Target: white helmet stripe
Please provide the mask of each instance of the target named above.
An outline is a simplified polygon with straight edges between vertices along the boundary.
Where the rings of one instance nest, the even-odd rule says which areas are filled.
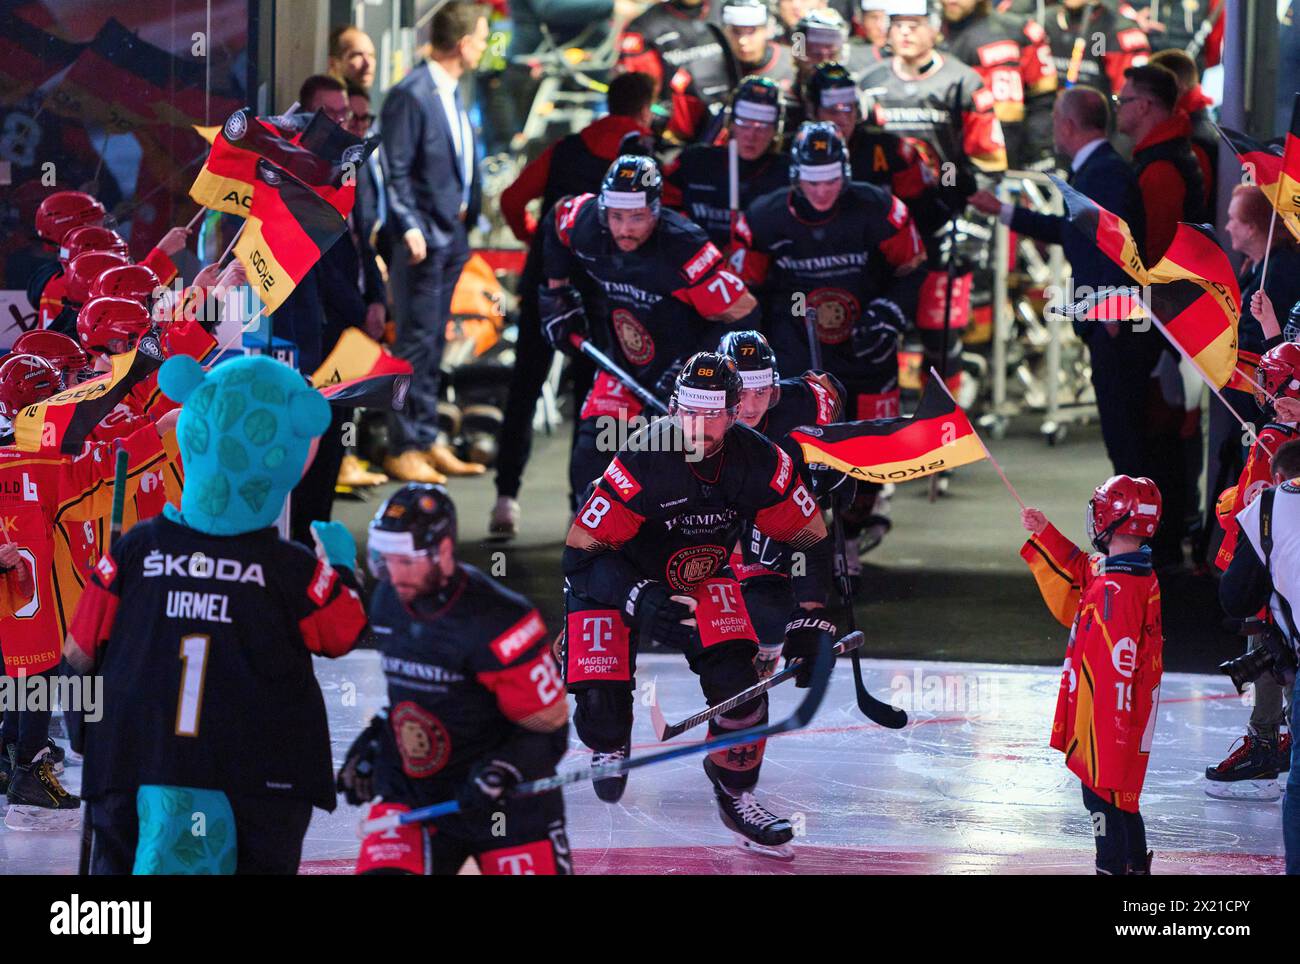
[[[689,386],[680,386],[677,391],[677,400],[679,405],[697,409],[714,410],[726,407],[726,392],[722,390],[709,390],[696,388]]]
[[[746,100],[737,100],[734,109],[734,113],[737,118],[768,124],[776,124],[778,116],[778,112],[775,105]]]
[[[774,384],[773,369],[763,369],[761,370],[743,370],[739,372],[743,387],[747,389],[770,387]]]
[[[845,166],[840,162],[816,165],[802,164],[798,165],[798,176],[800,180],[815,182],[829,181],[843,176]]]
[[[602,191],[602,201],[607,208],[628,210],[648,207],[646,192],[633,192],[611,191]]]

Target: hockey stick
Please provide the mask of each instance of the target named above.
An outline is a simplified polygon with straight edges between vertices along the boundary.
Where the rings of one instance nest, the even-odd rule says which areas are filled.
[[[856,646],[851,649],[851,656],[857,705],[860,711],[870,720],[891,729],[900,729],[908,723],[906,713],[874,697],[866,688],[861,663],[860,647]],[[840,571],[837,582],[842,603],[847,612],[850,634],[857,631],[852,589],[848,574],[848,564],[846,542],[841,521],[832,501],[830,512],[833,550],[836,555]],[[805,314],[805,324],[811,363],[814,369],[821,369],[821,355],[820,344],[814,328],[814,317]]]
[[[120,536],[123,523],[129,456],[119,439],[116,444],[114,471],[114,487],[110,526],[109,542],[104,548],[105,554]],[[89,802],[83,800],[83,808],[78,867],[78,876],[89,876],[93,834]],[[83,766],[86,747],[83,743]]]
[[[828,643],[815,657],[810,684],[802,701],[789,716],[776,722],[749,728],[706,741],[673,747],[659,752],[596,767],[574,770],[519,784],[510,794],[511,799],[536,795],[571,784],[612,777],[631,770],[689,756],[708,753],[806,727],[814,717],[826,693],[834,663],[831,647]],[[405,825],[424,822],[460,812],[460,804],[452,800],[402,813],[359,822],[359,834],[363,837]]]
[[[736,707],[744,704],[797,675],[799,661],[723,701],[710,706],[675,724],[668,724],[657,699],[657,692],[651,703],[652,725],[658,740],[667,741]],[[856,650],[865,642],[862,632],[855,631],[846,635],[834,644],[831,651],[833,656],[838,656],[850,650]]]
[[[646,406],[661,414],[667,414],[667,407],[658,397],[635,381],[635,379],[608,356],[584,337],[575,333],[569,337],[574,347],[591,359],[596,365],[619,381]]]

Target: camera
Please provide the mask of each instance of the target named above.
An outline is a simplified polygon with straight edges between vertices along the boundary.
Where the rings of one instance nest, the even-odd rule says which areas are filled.
[[[1224,661],[1218,666],[1218,670],[1229,677],[1239,693],[1244,692],[1245,686],[1257,680],[1267,672],[1281,685],[1289,688],[1294,685],[1297,667],[1297,660],[1293,647],[1276,626],[1271,623],[1258,620],[1250,620],[1243,624],[1243,633],[1261,636],[1260,645],[1243,655]]]

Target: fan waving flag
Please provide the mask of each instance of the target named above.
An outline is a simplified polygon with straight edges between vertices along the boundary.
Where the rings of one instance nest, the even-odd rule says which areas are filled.
[[[1130,229],[1125,221],[1099,205],[1058,178],[1052,177],[1052,181],[1062,195],[1065,202],[1069,222],[1095,243],[1097,247],[1136,281],[1140,284],[1148,284],[1147,273]]]
[[[877,483],[910,481],[984,459],[987,453],[966,416],[949,395],[931,381],[925,389],[915,414],[907,418],[846,422],[796,428],[790,435],[801,446],[806,462],[831,467],[852,478]]]
[[[79,455],[94,428],[123,400],[132,389],[159,369],[164,358],[162,349],[154,335],[144,335],[132,351],[111,356],[111,371],[105,374],[53,395],[43,401],[20,410],[13,421],[16,446],[20,451]]]
[[[408,361],[394,357],[379,344],[355,327],[348,327],[341,335],[335,347],[312,376],[312,383],[331,404],[339,406],[399,410],[403,407],[413,368]]]
[[[293,138],[293,142],[323,161],[330,176],[329,182],[318,184],[306,178],[300,178],[330,203],[346,218],[354,207],[357,173],[379,144],[379,137],[360,138],[346,130],[318,109],[301,133]]]
[[[280,306],[319,258],[346,230],[346,223],[336,209],[300,181],[263,159],[256,166],[256,181],[247,220],[235,248],[235,254],[244,266],[250,282],[270,315]]]
[[[1283,160],[1281,148],[1267,145],[1231,129],[1221,129],[1220,133],[1235,153],[1248,179],[1244,183],[1253,183],[1262,191],[1276,210],[1278,206],[1277,200],[1282,171]],[[1300,241],[1300,214],[1279,211],[1281,219],[1293,236]]]

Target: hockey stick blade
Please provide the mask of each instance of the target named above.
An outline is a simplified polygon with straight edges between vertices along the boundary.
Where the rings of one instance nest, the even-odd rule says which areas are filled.
[[[891,729],[902,729],[908,724],[908,717],[906,712],[878,699],[867,690],[862,674],[860,653],[856,648],[852,653],[852,657],[857,703],[859,709],[867,718],[883,727]]]
[[[512,798],[532,796],[569,785],[617,775],[635,769],[689,756],[708,753],[806,727],[816,715],[828,688],[835,661],[832,645],[828,644],[815,656],[810,682],[803,699],[790,715],[779,721],[734,732],[711,740],[673,747],[651,754],[597,767],[568,771],[518,785],[511,794]],[[408,824],[424,822],[460,812],[459,802],[453,800],[361,822],[358,829],[360,837]]]
[[[736,707],[744,704],[797,675],[797,665],[791,665],[766,679],[717,704],[708,707],[674,724],[667,724],[658,703],[656,685],[651,706],[652,720],[657,738],[661,741],[669,740]],[[864,635],[857,630],[844,636],[832,646],[833,657],[856,650],[864,643]]]

